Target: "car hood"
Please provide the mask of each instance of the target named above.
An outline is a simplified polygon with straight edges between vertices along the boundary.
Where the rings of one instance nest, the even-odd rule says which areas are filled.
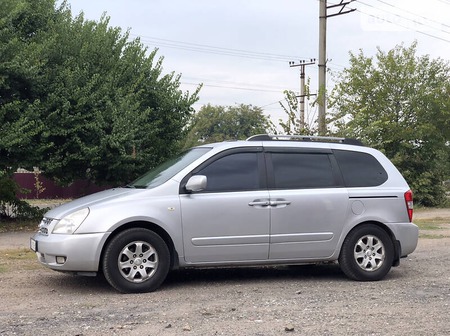
[[[110,201],[115,200],[113,199],[121,198],[137,194],[145,191],[146,189],[115,188],[114,188],[96,193],[86,196],[80,198],[64,204],[57,207],[47,212],[44,216],[48,218],[60,219],[72,212],[88,207],[92,206],[101,202]]]

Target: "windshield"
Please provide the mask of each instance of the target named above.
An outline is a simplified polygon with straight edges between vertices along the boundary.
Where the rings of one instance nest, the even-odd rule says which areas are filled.
[[[153,188],[158,186],[162,184],[167,181],[183,169],[210,150],[211,148],[202,147],[200,148],[193,148],[189,150],[184,152],[173,158],[152,169],[142,176],[133,182],[128,185],[128,187],[141,188]]]

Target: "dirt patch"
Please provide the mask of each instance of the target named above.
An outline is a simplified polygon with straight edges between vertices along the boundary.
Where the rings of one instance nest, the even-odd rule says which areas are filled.
[[[450,322],[446,314],[450,306],[450,238],[430,239],[420,237],[417,251],[401,261],[401,266],[392,269],[385,280],[377,282],[355,282],[347,279],[336,264],[302,267],[264,267],[173,271],[159,291],[146,294],[119,294],[111,288],[103,278],[76,277],[51,271],[39,265],[34,255],[28,248],[29,233],[0,234],[0,335],[40,335],[44,334],[67,335],[249,335],[255,336],[292,334],[299,335],[450,335]],[[450,209],[447,217],[439,216],[450,220]]]

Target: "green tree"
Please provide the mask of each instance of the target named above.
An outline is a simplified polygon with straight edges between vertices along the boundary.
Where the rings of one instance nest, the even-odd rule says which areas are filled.
[[[43,46],[36,35],[45,29],[46,23],[49,19],[49,9],[54,10],[50,1],[39,1],[27,3],[22,1],[6,0],[1,0],[0,23],[0,150],[0,170],[3,171],[7,168],[15,168],[22,162],[29,166],[34,159],[38,156],[33,139],[43,128],[43,122],[27,115],[34,115],[38,107],[38,102],[31,98],[35,92],[34,84],[39,75],[39,66],[41,62],[40,52]]]
[[[0,14],[0,112],[0,151],[1,157],[0,170],[15,170],[19,165],[25,168],[40,167],[46,176],[68,183],[78,178],[86,178],[98,183],[121,184],[134,178],[146,170],[178,151],[185,135],[182,131],[193,113],[192,104],[196,101],[199,88],[191,94],[180,91],[180,76],[173,73],[163,74],[162,59],[156,57],[156,50],[149,52],[138,39],[130,40],[128,32],[123,33],[119,28],[110,27],[108,17],[104,16],[97,22],[84,19],[83,14],[73,17],[67,4],[63,2],[58,8],[54,0],[1,0],[3,9]]]
[[[209,104],[202,106],[198,113],[194,115],[190,125],[185,147],[190,147],[205,143],[209,143],[230,140],[243,140],[253,135],[265,133],[273,131],[273,125],[268,117],[265,116],[261,108],[250,105],[224,106],[213,106]]]
[[[286,122],[279,118],[279,126],[283,129],[283,134],[292,135],[312,135],[317,132],[305,116],[305,122],[302,128],[299,116],[299,101],[295,92],[286,90],[285,92],[284,90],[285,98],[284,102],[280,102],[280,105],[287,116]]]
[[[340,72],[339,81],[332,94],[330,107],[335,111],[334,124],[340,135],[359,138],[367,144],[383,151],[401,171],[412,188],[419,203],[428,206],[438,205],[444,201],[443,181],[449,177],[450,103],[450,65],[441,59],[432,59],[428,56],[416,56],[416,42],[409,47],[398,46],[386,53],[378,50],[375,58],[365,56],[361,50],[358,55],[350,54],[350,67]]]

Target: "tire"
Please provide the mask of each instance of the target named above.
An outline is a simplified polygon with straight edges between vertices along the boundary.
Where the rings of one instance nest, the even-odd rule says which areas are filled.
[[[162,238],[154,232],[143,228],[131,228],[120,233],[111,240],[106,247],[103,257],[102,269],[105,277],[109,284],[117,290],[123,293],[139,293],[150,292],[158,289],[167,276],[170,266],[170,253],[166,244]]]
[[[340,252],[339,263],[341,269],[351,279],[359,281],[377,281],[383,279],[392,267],[394,256],[394,246],[391,238],[383,229],[373,224],[367,224],[356,227],[352,230],[345,239]]]

